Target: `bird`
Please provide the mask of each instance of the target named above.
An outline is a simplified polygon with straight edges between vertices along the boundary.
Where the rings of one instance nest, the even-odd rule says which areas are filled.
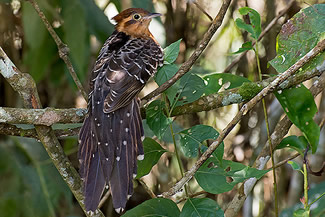
[[[79,146],[78,151],[79,171],[83,184],[84,203],[87,212],[94,212],[97,208],[105,188],[110,188],[114,208],[117,213],[124,212],[127,200],[133,195],[133,180],[137,174],[137,160],[144,160],[144,151],[143,147],[144,133],[140,111],[138,95],[150,77],[152,77],[163,64],[164,55],[161,47],[149,30],[151,19],[162,15],[158,13],[152,13],[140,8],[128,8],[112,18],[116,21],[115,30],[102,47],[91,73],[89,85],[88,112],[79,133],[78,140]]]

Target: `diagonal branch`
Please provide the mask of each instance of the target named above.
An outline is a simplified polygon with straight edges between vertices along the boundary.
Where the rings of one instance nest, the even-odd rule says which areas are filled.
[[[174,76],[159,87],[147,95],[142,99],[142,104],[146,104],[147,103],[153,98],[161,93],[167,89],[171,86],[184,75],[188,72],[199,57],[205,49],[215,33],[221,25],[226,13],[231,1],[232,0],[224,0],[219,12],[213,21],[208,30],[204,35],[202,40],[197,47],[189,59],[184,63],[182,65]]]
[[[88,217],[90,215],[85,211],[84,201],[84,197],[82,191],[82,182],[78,173],[73,166],[69,160],[65,155],[60,143],[54,133],[51,127],[38,125],[35,125],[35,129],[39,138],[55,166],[62,177],[69,187],[82,208]],[[5,53],[0,46],[0,73],[4,76],[8,83],[12,86],[15,91],[17,91],[23,100],[24,106],[27,108],[31,108],[38,109],[42,107],[37,91],[35,82],[29,74],[21,73],[12,62]],[[103,215],[98,208],[96,211],[96,216],[103,216]]]
[[[255,185],[257,181],[256,179],[248,179],[241,185],[233,199],[228,205],[227,209],[225,211],[225,216],[230,217],[235,217],[238,213],[243,205],[247,197]],[[287,134],[292,124],[286,115],[277,125],[274,130],[271,136],[271,142],[273,146],[273,151],[277,145],[281,142],[283,137]],[[255,162],[253,167],[263,169],[270,158],[270,152],[269,147],[267,142],[263,149],[260,153]],[[325,89],[325,74],[322,74],[320,78],[315,82],[310,89],[311,93],[315,97]],[[281,162],[277,165],[280,165],[284,162]],[[298,155],[294,155],[294,157]]]
[[[245,115],[263,98],[268,94],[275,90],[277,86],[287,79],[288,77],[292,75],[300,68],[325,49],[325,39],[321,40],[316,46],[297,62],[293,65],[290,68],[280,75],[266,87],[261,91],[251,100],[242,106],[240,110],[233,119],[222,132],[221,132],[216,141],[214,141],[198,160],[195,164],[190,170],[186,172],[185,176],[174,185],[168,192],[164,192],[162,195],[167,198],[171,197],[176,193],[193,177],[195,173],[200,167],[216,149],[229,133],[241,119]]]
[[[66,44],[64,44],[51,25],[35,0],[25,0],[30,2],[43,22],[48,31],[54,40],[58,48],[60,58],[64,61],[67,67],[69,72],[75,83],[79,91],[86,101],[87,101],[88,97],[75,71],[68,55],[69,53],[69,49]]]

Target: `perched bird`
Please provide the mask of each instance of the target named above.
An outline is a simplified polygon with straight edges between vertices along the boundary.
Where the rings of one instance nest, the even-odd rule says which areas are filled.
[[[79,149],[78,156],[80,164],[80,174],[84,184],[85,207],[87,211],[93,211],[97,208],[104,189],[110,187],[114,207],[117,213],[124,211],[127,201],[133,193],[133,180],[137,173],[137,160],[143,160],[144,154],[142,142],[144,138],[144,134],[139,107],[138,94],[151,76],[157,72],[157,68],[163,64],[163,53],[162,49],[148,29],[151,19],[162,14],[152,13],[140,8],[129,8],[112,18],[117,22],[115,30],[102,47],[91,75],[88,108],[88,114],[79,133]]]

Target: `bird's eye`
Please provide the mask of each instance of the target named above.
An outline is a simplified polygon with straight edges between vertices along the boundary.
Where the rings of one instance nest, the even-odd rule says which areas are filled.
[[[135,20],[139,20],[141,17],[141,15],[139,14],[134,14],[133,17]]]

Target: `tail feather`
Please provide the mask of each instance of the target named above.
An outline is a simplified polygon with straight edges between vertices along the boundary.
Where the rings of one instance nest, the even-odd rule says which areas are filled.
[[[139,108],[135,98],[130,104],[113,112],[107,113],[97,110],[97,106],[93,107],[85,121],[79,135],[79,141],[80,145],[79,149],[80,169],[80,174],[84,181],[85,206],[87,210],[95,211],[98,205],[105,186],[109,183],[111,189],[113,204],[114,208],[118,211],[124,210],[127,201],[133,193],[133,179],[137,172],[137,157],[143,154],[143,150],[141,137],[143,136],[143,130]]]

